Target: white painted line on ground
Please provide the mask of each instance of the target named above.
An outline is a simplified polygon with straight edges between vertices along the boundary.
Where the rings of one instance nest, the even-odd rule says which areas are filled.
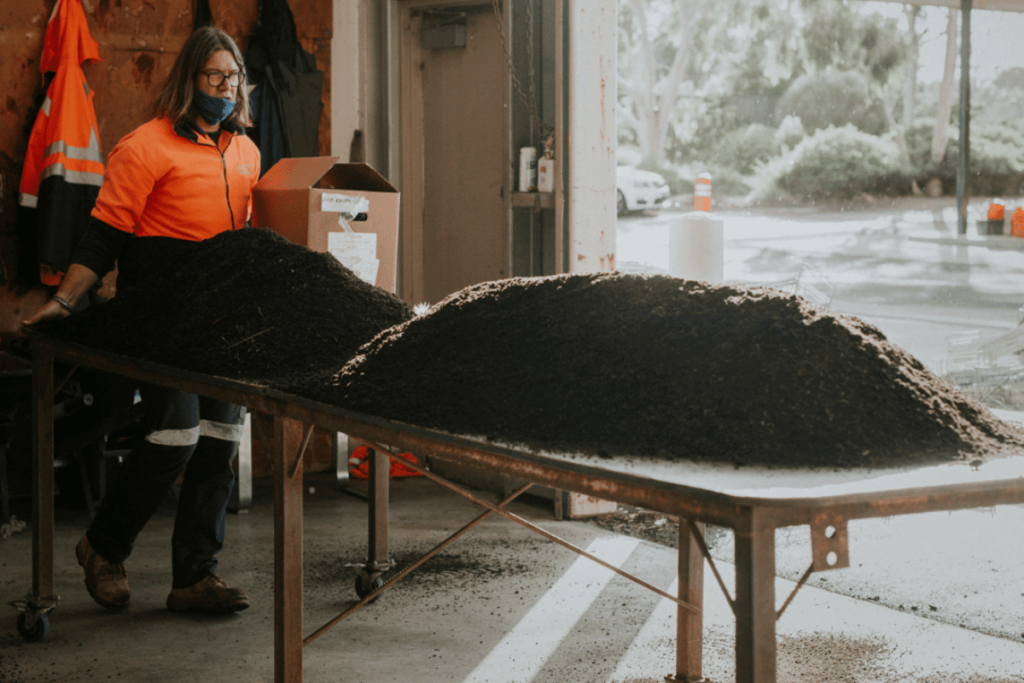
[[[463,683],[524,683],[532,680],[615,575],[612,571],[584,557],[579,557],[550,589],[467,677]],[[622,537],[595,539],[586,551],[616,566],[621,566],[640,543],[637,539]]]
[[[630,680],[655,679],[657,674],[664,675],[671,673],[672,661],[665,661],[674,658],[677,608],[676,604],[666,599],[661,599],[658,603],[609,678],[608,683]],[[678,579],[665,591],[673,595],[678,595]],[[670,647],[663,647],[668,639]]]

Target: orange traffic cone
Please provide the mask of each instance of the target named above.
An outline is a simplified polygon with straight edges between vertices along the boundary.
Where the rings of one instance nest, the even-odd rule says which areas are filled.
[[[1012,235],[1018,237],[1024,237],[1024,208],[1018,207],[1014,213],[1012,219]]]
[[[712,183],[712,178],[710,174],[706,173],[700,173],[695,181],[695,211],[710,212],[711,205]]]

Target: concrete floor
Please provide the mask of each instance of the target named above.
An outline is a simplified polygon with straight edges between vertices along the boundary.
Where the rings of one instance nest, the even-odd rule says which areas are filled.
[[[674,609],[668,601],[502,518],[489,519],[378,600],[308,646],[304,653],[305,681],[369,683],[391,681],[660,683],[674,663]],[[1024,581],[1019,570],[1024,541],[1005,529],[1020,529],[1024,510],[1008,508],[850,523],[851,568],[816,575],[799,593],[778,624],[779,681],[874,683],[1007,683],[1024,681]],[[254,605],[246,612],[224,617],[184,616],[166,611],[171,516],[159,514],[143,533],[127,566],[134,600],[126,613],[109,614],[94,604],[85,591],[72,549],[89,522],[83,511],[58,509],[55,582],[63,601],[51,617],[51,635],[43,643],[27,644],[17,635],[13,608],[0,615],[0,681],[21,683],[117,681],[273,681],[273,509],[269,480],[258,480],[250,514],[230,516],[220,575],[249,592]],[[310,633],[354,601],[355,564],[365,553],[367,504],[341,491],[329,477],[308,474],[305,507],[305,633]],[[418,556],[478,514],[478,507],[425,479],[394,481],[391,513],[392,555],[400,564]],[[586,522],[554,521],[549,504],[537,498],[512,505],[516,513],[667,590],[675,581],[675,551],[662,546],[615,535]],[[733,620],[710,570],[705,573],[705,675],[718,683],[733,680]],[[0,603],[20,599],[31,586],[31,533],[26,530],[0,542]],[[807,533],[777,533],[780,575],[797,577],[810,561]],[[726,534],[714,545],[725,579],[731,583],[730,544]],[[795,584],[780,577],[776,591],[780,605]]]

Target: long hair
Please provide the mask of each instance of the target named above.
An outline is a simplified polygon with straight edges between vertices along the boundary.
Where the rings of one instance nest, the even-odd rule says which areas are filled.
[[[154,104],[155,113],[159,116],[166,116],[176,125],[184,121],[194,121],[198,113],[193,107],[196,77],[213,54],[222,50],[230,51],[240,69],[244,71],[244,60],[236,43],[230,36],[220,29],[207,25],[195,30],[185,42]],[[252,126],[247,87],[244,78],[237,88],[234,109],[224,122],[230,127]]]

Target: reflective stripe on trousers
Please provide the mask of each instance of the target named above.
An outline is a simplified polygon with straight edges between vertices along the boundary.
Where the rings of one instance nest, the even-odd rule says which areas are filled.
[[[189,446],[197,444],[200,437],[205,436],[215,439],[237,443],[241,441],[243,425],[220,423],[207,420],[200,420],[199,426],[187,429],[170,429],[151,432],[145,436],[145,440],[156,445],[175,446]]]

